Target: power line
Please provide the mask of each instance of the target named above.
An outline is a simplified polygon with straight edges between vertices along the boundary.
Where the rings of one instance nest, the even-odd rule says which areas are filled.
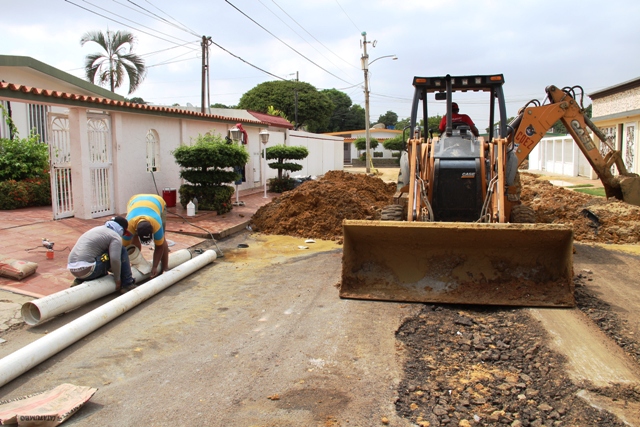
[[[279,41],[299,55],[317,67],[321,69],[329,74],[334,77],[348,84],[353,84],[345,80],[322,67],[298,51],[276,36],[268,30],[237,7],[230,2],[229,0],[225,0],[228,4],[234,8],[243,15]]]
[[[321,45],[335,56],[350,66],[354,67],[354,68],[358,69],[360,68],[356,66],[342,58],[326,46],[312,34],[308,31],[290,15],[287,13],[285,9],[284,9],[273,0],[271,1],[284,13],[310,36]]]
[[[65,2],[69,3],[77,7],[85,10],[89,12],[102,17],[108,20],[112,21],[129,28],[133,29],[142,33],[161,40],[174,44],[179,45],[179,43],[147,32],[140,29],[124,23],[89,9],[73,2],[69,0],[65,0]],[[179,40],[184,43],[184,40],[177,39]],[[167,35],[162,33],[160,34]]]
[[[163,18],[141,6],[131,0],[127,0],[136,6],[141,9],[146,11],[152,15],[165,22],[170,25],[187,32],[199,38],[199,34],[185,25],[181,23],[172,17],[168,14],[146,0],[149,4],[153,6],[159,11],[163,13],[179,24],[179,26]]]
[[[257,66],[252,64],[235,54],[226,49],[220,45],[210,40],[211,43],[224,51],[250,66],[264,73],[281,80],[286,80],[286,79],[271,73]]]
[[[338,4],[338,5],[342,11],[347,17],[356,29],[358,32],[362,33],[362,31],[358,28],[354,22],[342,7],[338,1],[339,0],[335,0],[336,4]]]
[[[341,68],[339,67],[330,60],[314,46],[310,43],[296,31],[279,16],[276,14],[263,3],[262,0],[258,0],[260,3],[285,25],[292,31],[319,54],[334,66],[339,69]],[[286,15],[288,16],[292,19],[288,14]],[[275,5],[279,7],[277,4]]]

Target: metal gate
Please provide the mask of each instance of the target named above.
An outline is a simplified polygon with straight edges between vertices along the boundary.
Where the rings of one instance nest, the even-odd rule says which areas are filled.
[[[71,162],[69,127],[69,121],[67,116],[53,113],[49,113],[49,129],[47,141],[49,146],[50,172],[53,215],[54,219],[58,219],[70,217],[74,215],[73,201],[72,195]]]
[[[110,124],[110,115],[89,115],[87,119],[87,139],[89,147],[89,163],[91,182],[91,217],[95,218],[115,213],[112,162],[112,150]],[[73,191],[71,168],[71,157],[69,123],[68,116],[61,114],[49,113],[49,130],[48,141],[50,153],[52,206],[54,219],[60,219],[74,216]]]
[[[114,205],[113,171],[110,116],[105,115],[89,115],[87,124],[88,134],[90,164],[92,196],[91,211],[91,217],[94,218],[112,214],[115,212]]]

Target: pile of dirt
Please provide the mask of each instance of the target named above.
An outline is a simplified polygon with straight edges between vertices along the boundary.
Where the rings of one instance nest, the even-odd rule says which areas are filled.
[[[399,415],[419,426],[493,426],[498,425],[521,426],[621,426],[626,425],[609,412],[597,410],[575,395],[579,389],[565,373],[563,356],[550,349],[545,331],[522,309],[486,308],[471,309],[453,306],[425,306],[419,314],[406,320],[395,334],[405,350],[404,376],[399,385],[396,409]],[[596,389],[583,384],[590,391],[637,403],[639,395],[632,389]]]
[[[305,182],[295,189],[284,193],[270,203],[260,208],[252,217],[251,226],[253,230],[268,234],[273,234],[312,238],[342,242],[342,219],[350,219],[376,220],[380,218],[380,210],[389,203],[397,187],[392,183],[385,183],[381,179],[363,174],[356,174],[339,171],[330,171],[318,180]]]
[[[546,223],[567,224],[571,225],[574,231],[574,237],[575,241],[615,244],[632,244],[640,242],[640,207],[634,206],[615,199],[607,199],[578,192],[555,186],[546,180],[537,179],[537,175],[521,172],[522,191],[521,196],[522,202],[535,210],[537,223]]]
[[[267,234],[277,234],[342,242],[342,219],[378,220],[383,207],[389,204],[397,186],[366,174],[355,174],[342,171],[330,171],[319,180],[305,182],[294,190],[284,193],[270,203],[260,208],[252,218],[251,229]],[[552,185],[549,181],[538,179],[537,175],[521,172],[522,192],[521,198],[524,204],[531,206],[535,211],[537,223],[567,224],[573,226],[575,241],[615,244],[632,244],[640,242],[640,208],[614,199],[593,196]]]

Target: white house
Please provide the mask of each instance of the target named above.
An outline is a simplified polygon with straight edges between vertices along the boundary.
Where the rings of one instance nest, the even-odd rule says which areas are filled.
[[[371,150],[372,157],[387,159],[393,159],[393,152],[384,148],[382,144],[385,140],[390,139],[402,134],[402,130],[386,129],[384,124],[376,124],[369,129],[370,139],[376,139],[379,143],[377,147]],[[366,138],[366,130],[358,130],[344,131],[327,133],[324,135],[335,136],[344,138],[344,145],[343,160],[345,164],[350,164],[356,162],[362,152],[356,149],[355,145],[353,144],[356,139],[362,138]]]
[[[245,180],[238,190],[248,190],[261,187],[262,165],[260,153],[263,148],[258,136],[261,129],[268,129],[270,137],[267,147],[278,144],[292,145],[288,140],[291,124],[279,118],[259,118],[247,111],[214,109],[206,113],[179,108],[147,105],[125,102],[122,97],[31,58],[0,55],[0,101],[16,123],[21,136],[26,137],[30,129],[35,128],[50,148],[53,209],[55,218],[74,216],[88,218],[126,212],[126,203],[132,195],[140,193],[162,193],[164,188],[178,188],[182,182],[179,176],[179,168],[171,154],[178,146],[191,143],[197,135],[212,132],[224,135],[239,123],[243,126],[248,136],[245,146],[250,155],[249,163],[245,167]],[[314,151],[307,160],[307,169],[316,169],[317,164],[321,165],[319,172],[342,168],[342,163],[327,162],[325,156]],[[342,139],[338,141],[325,141],[327,151],[336,151],[333,157],[341,157]],[[0,137],[7,137],[9,130],[6,126],[0,126]],[[277,172],[267,167],[267,178],[276,176]],[[317,135],[323,141],[325,136]]]

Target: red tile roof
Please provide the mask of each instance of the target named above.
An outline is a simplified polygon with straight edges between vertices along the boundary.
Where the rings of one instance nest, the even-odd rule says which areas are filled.
[[[285,128],[289,129],[293,129],[294,126],[288,120],[283,118],[279,116],[274,116],[263,113],[256,112],[248,110],[248,112],[262,122],[267,123],[271,126]]]
[[[263,125],[271,123],[258,120],[254,121],[250,120],[191,111],[178,108],[157,106],[127,102],[92,96],[82,95],[52,90],[43,89],[10,83],[0,82],[0,97],[16,98],[22,100],[32,100],[35,98],[41,98],[41,102],[71,104],[97,108],[113,109],[136,112],[159,113],[184,116],[190,116],[194,118],[207,119],[215,119],[227,121],[238,122]]]

